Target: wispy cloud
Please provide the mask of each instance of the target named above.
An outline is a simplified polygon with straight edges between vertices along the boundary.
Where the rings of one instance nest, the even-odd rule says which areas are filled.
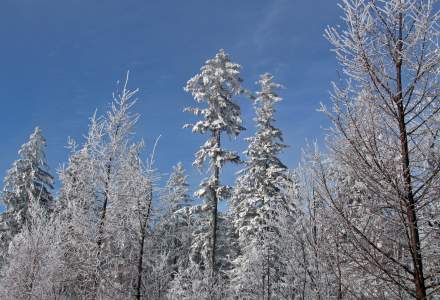
[[[235,47],[248,54],[246,56],[252,56],[253,65],[247,65],[247,69],[251,71],[252,74],[256,74],[267,71],[277,74],[281,73],[286,68],[286,64],[279,61],[277,61],[277,55],[270,55],[273,49],[274,45],[278,45],[285,44],[286,40],[280,41],[280,40],[285,38],[282,34],[284,24],[286,19],[289,15],[289,11],[293,10],[290,0],[274,0],[267,3],[261,13],[257,16],[255,21],[247,33],[244,33],[242,37]]]
[[[278,20],[280,20],[287,10],[288,2],[287,0],[274,0],[268,7],[265,14],[261,20],[257,25],[256,29],[252,36],[252,42],[258,51],[263,51],[264,49],[271,40],[273,40],[277,33]]]

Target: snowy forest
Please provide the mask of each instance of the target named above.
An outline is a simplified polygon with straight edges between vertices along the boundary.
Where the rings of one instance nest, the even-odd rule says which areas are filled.
[[[181,124],[186,133],[204,136],[205,142],[195,151],[193,167],[206,176],[197,188],[189,185],[187,171],[176,153],[173,170],[162,170],[155,162],[156,144],[146,145],[136,131],[137,119],[149,113],[136,110],[137,90],[130,86],[129,73],[117,86],[109,111],[92,115],[83,140],[68,139],[69,160],[55,173],[47,164],[44,132],[37,127],[18,150],[19,158],[12,163],[5,177],[1,198],[4,208],[0,216],[0,299],[318,299],[440,299],[440,4],[434,0],[343,0],[339,3],[343,26],[328,26],[323,34],[338,61],[340,77],[331,84],[331,104],[315,107],[329,118],[331,125],[326,130],[325,148],[314,142],[302,143],[302,160],[295,168],[288,168],[280,157],[287,146],[277,124],[277,105],[282,99],[278,92],[285,87],[271,74],[265,72],[254,86],[241,77],[241,66],[222,48],[196,70],[183,88],[188,97],[181,104],[190,124]],[[232,185],[225,185],[223,169],[234,164],[239,168]],[[252,104],[254,120],[242,120],[241,109]],[[247,148],[242,154],[234,148],[234,142],[244,138]]]

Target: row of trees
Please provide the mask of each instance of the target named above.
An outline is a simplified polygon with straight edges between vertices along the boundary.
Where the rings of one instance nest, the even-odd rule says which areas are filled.
[[[200,107],[186,108],[198,118],[197,123],[186,125],[195,133],[206,135],[207,139],[195,156],[194,166],[208,174],[194,194],[204,202],[195,201],[191,198],[183,164],[177,163],[164,187],[159,185],[159,174],[154,164],[155,153],[144,159],[144,144],[132,138],[138,115],[132,112],[137,90],[129,90],[126,82],[114,95],[111,110],[102,117],[92,116],[87,137],[81,146],[69,140],[71,152],[68,164],[59,171],[61,187],[56,197],[52,193],[54,178],[49,171],[44,153],[45,141],[38,127],[19,151],[20,157],[8,172],[2,196],[6,209],[0,220],[0,298],[5,299],[402,299],[440,299],[440,139],[439,75],[440,70],[439,17],[435,1],[407,0],[342,0],[344,29],[328,27],[325,35],[332,45],[342,68],[343,80],[334,86],[331,108],[320,107],[333,123],[327,135],[327,149],[323,154],[313,145],[305,148],[301,166],[291,171],[278,157],[285,147],[281,130],[275,126],[275,106],[281,99],[277,92],[281,85],[274,82],[271,74],[261,74],[257,93],[242,87],[241,69],[222,49],[184,86]],[[245,139],[248,146],[243,156],[222,146],[224,136],[236,138],[244,131],[238,101],[241,97],[251,97],[255,110],[255,134]],[[222,169],[228,162],[242,166],[232,187],[221,184]],[[228,203],[226,211],[218,210],[220,200]]]

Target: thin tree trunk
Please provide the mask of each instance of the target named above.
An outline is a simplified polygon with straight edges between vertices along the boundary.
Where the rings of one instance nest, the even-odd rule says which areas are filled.
[[[317,283],[320,283],[321,276],[319,268],[318,255],[318,251],[317,247],[318,243],[318,233],[316,223],[316,211],[317,207],[315,195],[315,191],[313,189],[312,195],[313,198],[311,214],[313,225],[313,250],[315,258],[314,265],[316,273],[314,280],[313,279],[316,290],[317,295],[316,293],[317,300],[321,300],[321,285]]]
[[[409,240],[409,245],[413,263],[414,273],[414,282],[416,289],[416,299],[421,300],[426,298],[426,289],[423,271],[423,267],[420,244],[420,240],[417,222],[417,218],[414,195],[412,189],[408,141],[408,137],[405,120],[405,114],[402,95],[403,95],[402,80],[402,55],[401,55],[403,48],[403,16],[400,12],[399,19],[399,39],[396,46],[397,56],[396,64],[397,94],[394,100],[397,107],[400,139],[401,164],[405,188],[405,197],[404,201],[406,208],[406,216],[408,224],[410,241]]]
[[[339,241],[336,241],[336,263],[337,269],[338,275],[337,273],[338,281],[338,291],[337,298],[338,300],[342,300],[343,299],[342,282],[342,277],[341,264],[339,254]]]
[[[143,264],[144,250],[145,240],[148,222],[151,210],[152,198],[152,189],[150,186],[147,198],[147,208],[146,215],[140,219],[140,230],[141,234],[140,247],[138,259],[137,272],[137,279],[135,289],[135,299],[140,300],[141,298],[142,277],[143,271]],[[141,210],[139,213],[142,215]]]
[[[216,272],[216,258],[217,236],[217,223],[218,203],[217,190],[219,186],[219,175],[220,169],[218,165],[217,167],[217,162],[218,154],[213,156],[214,179],[214,183],[212,187],[212,204],[211,213],[212,211],[211,219],[212,223],[211,234],[212,245],[211,262],[211,270],[214,276]],[[217,130],[213,132],[214,139],[215,137],[217,147],[220,148],[221,144],[220,137],[220,132],[221,131]]]
[[[141,298],[141,285],[142,281],[143,263],[144,249],[145,233],[143,229],[142,228],[141,232],[140,249],[137,268],[138,275],[137,273],[137,278],[135,290],[135,299],[140,300]]]
[[[269,253],[269,249],[266,244],[266,259],[267,267],[266,271],[267,283],[267,300],[270,300],[271,287],[270,278],[270,262]]]
[[[98,226],[97,241],[97,269],[93,275],[92,281],[93,283],[93,290],[91,295],[91,299],[97,299],[97,293],[99,288],[99,284],[100,270],[102,265],[100,257],[101,255],[103,240],[104,228],[107,208],[109,196],[109,187],[111,172],[111,168],[112,158],[111,156],[107,165],[105,188],[104,195],[104,199]]]

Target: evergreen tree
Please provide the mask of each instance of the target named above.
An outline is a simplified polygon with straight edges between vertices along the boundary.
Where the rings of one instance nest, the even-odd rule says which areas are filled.
[[[50,192],[53,188],[54,180],[53,176],[50,174],[45,154],[46,141],[42,134],[41,130],[37,127],[27,143],[21,146],[19,153],[20,159],[14,162],[12,167],[8,170],[7,175],[4,180],[4,186],[2,199],[8,211],[13,211],[18,220],[26,221],[26,211],[29,203],[33,201],[37,202],[49,212],[53,207],[53,198]]]
[[[258,82],[261,88],[254,102],[256,117],[257,130],[255,135],[245,140],[250,143],[245,153],[247,157],[245,168],[241,171],[234,192],[231,203],[234,226],[239,240],[240,252],[234,263],[235,267],[232,273],[232,282],[240,297],[251,299],[257,298],[268,299],[279,297],[282,284],[283,268],[278,247],[280,235],[279,220],[280,216],[292,210],[292,205],[287,201],[283,191],[289,183],[287,168],[281,161],[278,156],[285,147],[280,129],[274,127],[274,120],[273,116],[275,112],[274,104],[282,100],[274,91],[282,86],[272,81],[273,76],[269,74],[263,74]]]
[[[160,195],[161,207],[159,214],[157,223],[154,227],[153,238],[153,254],[156,267],[156,271],[160,277],[156,281],[158,286],[157,290],[161,289],[161,295],[165,294],[169,287],[171,282],[175,279],[178,272],[186,269],[189,265],[189,256],[191,244],[192,227],[191,219],[187,211],[191,204],[191,200],[188,194],[188,187],[187,178],[183,164],[179,162],[173,169]]]
[[[42,134],[38,126],[30,137],[28,142],[22,145],[18,153],[20,158],[14,162],[12,167],[8,171],[4,181],[4,186],[2,194],[2,201],[6,207],[6,211],[1,215],[2,223],[0,237],[0,241],[2,248],[1,256],[4,260],[10,240],[22,229],[25,224],[30,224],[30,217],[29,208],[32,203],[38,203],[46,212],[50,212],[53,208],[53,198],[50,192],[53,189],[54,179],[50,173],[45,154],[46,141]],[[0,258],[0,266],[2,260]]]
[[[173,214],[178,210],[184,207],[191,205],[191,199],[188,193],[189,187],[187,180],[188,176],[185,174],[185,170],[183,165],[180,161],[176,166],[173,167],[173,171],[170,176],[167,182],[162,195],[162,201],[166,208],[167,212]]]
[[[208,60],[201,69],[201,73],[196,75],[188,81],[185,90],[193,95],[196,102],[206,104],[205,108],[188,108],[184,110],[191,112],[197,116],[203,116],[201,120],[192,125],[187,125],[194,133],[209,134],[209,138],[196,154],[194,165],[201,170],[208,159],[211,173],[209,177],[203,180],[196,195],[205,199],[206,208],[209,215],[204,220],[207,231],[201,232],[202,236],[195,238],[194,242],[201,242],[196,247],[200,248],[203,255],[201,265],[215,272],[218,267],[217,253],[218,249],[217,241],[218,237],[218,204],[219,200],[228,198],[230,194],[230,187],[225,186],[220,183],[220,172],[225,163],[232,162],[239,162],[238,153],[221,148],[221,137],[222,133],[235,137],[243,130],[239,104],[235,103],[233,98],[242,93],[240,73],[240,65],[232,62],[224,50],[220,50],[213,59]]]

